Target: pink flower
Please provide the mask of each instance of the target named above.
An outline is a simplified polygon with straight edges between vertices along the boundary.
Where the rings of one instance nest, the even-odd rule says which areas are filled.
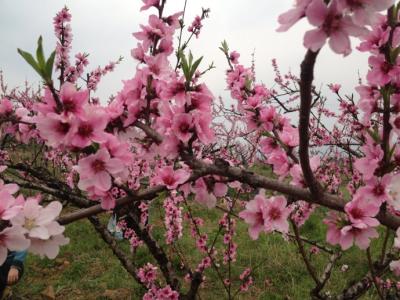
[[[212,120],[212,115],[208,113],[204,113],[197,111],[194,115],[194,122],[196,130],[196,133],[199,139],[203,144],[207,145],[213,142],[215,138],[214,132],[211,126]]]
[[[13,106],[11,101],[9,99],[5,98],[4,98],[0,100],[0,115],[6,115],[11,114],[13,110]]]
[[[4,263],[6,259],[8,254],[8,250],[15,251],[20,251],[25,250],[30,246],[30,241],[24,236],[25,230],[20,226],[13,226],[6,228],[0,232],[0,266]]]
[[[286,176],[288,173],[290,169],[290,163],[288,158],[285,152],[279,148],[278,149],[272,152],[269,156],[267,160],[268,163],[273,165],[273,167],[274,173],[280,176]]]
[[[84,105],[87,103],[89,96],[88,90],[77,91],[73,83],[65,82],[62,86],[60,92],[60,99],[62,102],[63,108],[63,112],[66,114],[82,115],[84,111],[83,110]]]
[[[33,198],[28,198],[25,202],[22,212],[12,219],[11,218],[11,223],[14,225],[23,227],[26,231],[29,238],[35,238],[45,240],[49,239],[53,235],[63,234],[64,227],[59,225],[55,220],[59,215],[62,209],[62,206],[60,202],[56,201],[51,202],[45,207],[39,206],[37,199]]]
[[[351,48],[349,35],[360,36],[365,33],[364,29],[354,24],[349,16],[343,16],[341,12],[338,10],[336,1],[332,1],[329,6],[322,0],[314,0],[307,6],[306,15],[310,23],[318,28],[306,32],[304,39],[304,43],[305,47],[310,49],[315,52],[319,50],[325,43],[329,37],[329,44],[332,50],[337,53],[345,56],[351,53]]]
[[[376,20],[378,16],[377,12],[387,9],[394,4],[394,0],[365,0],[361,1],[347,0],[337,0],[339,10],[347,10],[353,12],[353,19],[356,24],[361,25],[367,25],[371,24]]]
[[[169,100],[173,98],[175,99],[177,105],[179,106],[183,106],[186,102],[187,95],[186,94],[185,83],[183,78],[178,79],[180,80],[171,80],[168,85],[163,89],[161,94],[162,98],[162,99]]]
[[[267,200],[264,212],[264,217],[265,229],[267,232],[271,231],[276,230],[283,233],[287,233],[289,229],[289,224],[287,220],[288,217],[291,212],[291,208],[287,207],[287,202],[285,197],[281,196],[277,196],[267,199]]]
[[[299,142],[299,134],[298,129],[290,125],[285,125],[287,126],[284,126],[281,133],[279,133],[279,136],[283,143],[288,146],[290,147],[294,147],[298,146]]]
[[[204,179],[202,178],[201,178],[197,180],[192,188],[192,190],[195,195],[195,201],[205,206],[210,209],[215,207],[217,200],[214,194],[210,193],[208,189],[207,185]]]
[[[260,111],[260,116],[259,118],[265,130],[270,131],[272,131],[274,127],[274,122],[275,120],[278,116],[276,112],[275,107],[271,106],[267,106],[269,107],[262,108]]]
[[[181,113],[176,115],[175,115],[173,120],[172,127],[173,132],[179,140],[180,140],[185,143],[189,141],[193,134],[192,127],[193,129],[193,119],[191,115],[187,113]]]
[[[367,75],[367,79],[369,83],[374,85],[383,86],[390,82],[391,82],[392,78],[396,77],[400,70],[400,66],[394,65],[394,66],[387,62],[384,56],[380,54],[376,56],[369,56],[368,62],[371,68]]]
[[[368,248],[370,243],[370,239],[379,237],[379,235],[375,228],[370,227],[364,228],[360,228],[356,225],[347,225],[341,229],[341,235],[339,243],[342,249],[343,250],[347,250],[355,243],[360,249],[364,250]]]
[[[257,194],[253,200],[249,201],[246,205],[246,209],[238,214],[249,226],[248,230],[250,237],[254,240],[258,239],[260,232],[265,231],[265,215],[267,207],[267,199],[261,194]]]
[[[239,63],[238,60],[239,56],[240,58],[240,54],[236,51],[232,51],[229,56],[229,60],[234,64],[238,64]]]
[[[112,184],[111,175],[118,175],[118,173],[122,172],[125,166],[121,160],[116,158],[110,158],[110,154],[105,148],[101,149],[95,154],[90,155],[86,158],[80,159],[78,165],[76,169],[80,175],[80,179],[78,185],[79,189],[86,190],[90,187],[94,187],[104,192],[109,190]]]
[[[367,201],[370,200],[362,196],[358,196],[350,202],[345,205],[345,211],[353,225],[359,228],[375,227],[379,225],[378,219],[374,218],[378,213],[380,205],[378,205],[372,201]]]
[[[36,125],[40,135],[44,140],[46,140],[48,145],[53,147],[57,147],[61,145],[68,145],[72,134],[74,129],[73,124],[74,119],[73,118],[60,115],[53,113],[49,113],[46,115],[41,115],[37,116],[36,121]]]
[[[389,174],[387,174],[383,177],[377,177],[373,176],[370,180],[366,181],[367,185],[358,189],[356,193],[360,195],[359,198],[364,198],[368,199],[372,202],[374,202],[376,206],[380,206],[384,202],[390,198],[389,191],[389,185],[391,181],[392,176]]]
[[[400,114],[396,114],[398,115],[392,115],[391,120],[390,118],[390,122],[392,126],[394,132],[400,137]]]
[[[361,52],[370,51],[373,53],[379,53],[379,50],[389,39],[391,29],[390,26],[387,26],[387,17],[380,14],[372,27],[372,31],[371,31],[366,35],[360,38],[364,41],[358,46],[358,50],[363,51]]]
[[[169,189],[175,189],[180,185],[186,182],[189,178],[190,177],[190,173],[184,169],[182,169],[174,170],[172,166],[165,166],[157,171],[156,174],[158,174],[154,177],[153,182],[156,184],[164,185]]]
[[[337,93],[339,93],[340,88],[341,90],[341,85],[339,84],[329,84],[328,86],[332,92]]]
[[[149,26],[140,25],[142,31],[134,33],[133,34],[134,37],[142,41],[142,43],[144,51],[148,50],[150,45],[153,43],[155,38],[164,38],[165,36],[169,36],[172,34],[172,30],[169,28],[167,28],[166,24],[160,19],[155,15],[150,15],[149,18]],[[148,2],[148,4],[155,3],[153,2]]]
[[[374,173],[383,157],[383,152],[380,145],[375,144],[371,137],[367,136],[365,145],[361,147],[366,157],[357,159],[354,164],[356,168],[363,176],[366,181],[373,177]]]
[[[100,109],[92,107],[85,110],[85,116],[77,119],[76,123],[74,133],[71,138],[71,144],[76,147],[83,148],[88,146],[92,144],[92,142],[104,142],[105,138],[104,130],[108,122],[108,116]]]
[[[161,53],[162,54],[158,54],[155,56],[145,56],[145,61],[148,67],[149,72],[153,75],[154,78],[158,79],[162,79],[166,76],[170,76],[170,67],[169,63],[165,54]]]

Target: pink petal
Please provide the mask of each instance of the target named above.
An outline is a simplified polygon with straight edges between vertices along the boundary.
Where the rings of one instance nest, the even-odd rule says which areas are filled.
[[[57,216],[59,216],[60,213],[62,209],[62,204],[58,201],[52,201],[52,202],[42,209],[40,216],[36,219],[36,223],[39,225],[47,224],[51,221],[55,220]]]
[[[95,183],[98,188],[103,191],[108,191],[111,187],[112,183],[111,180],[111,176],[106,172],[101,172],[97,174],[96,177]]]
[[[309,6],[308,6],[306,11],[306,15],[310,24],[314,25],[315,26],[321,26],[324,22],[326,18],[328,13],[328,9],[326,5],[322,0],[313,0]]]
[[[342,54],[346,56],[351,53],[350,37],[341,31],[336,31],[332,33],[330,37],[329,44],[331,48],[335,53]]]
[[[223,197],[227,194],[228,190],[228,189],[227,185],[223,183],[218,182],[216,183],[215,183],[213,192],[216,197]]]
[[[42,239],[45,240],[49,238],[50,236],[50,235],[46,227],[40,226],[38,226],[29,231],[29,237]]]
[[[312,29],[314,30],[307,31],[304,36],[304,42],[303,42],[305,47],[315,52],[322,48],[322,47],[325,43],[327,38],[327,36],[325,32],[319,29]]]

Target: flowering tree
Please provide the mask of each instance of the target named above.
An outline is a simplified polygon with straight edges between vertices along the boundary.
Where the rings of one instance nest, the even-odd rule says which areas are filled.
[[[89,54],[79,53],[71,60],[71,15],[66,7],[54,17],[54,28],[58,40],[55,51],[46,59],[40,38],[35,56],[19,49],[21,55],[36,71],[43,81],[43,91],[8,90],[3,80],[0,107],[1,143],[0,263],[4,262],[8,250],[26,250],[52,259],[69,239],[63,236],[64,225],[83,218],[87,218],[124,267],[145,290],[143,299],[195,299],[206,277],[205,270],[216,272],[229,300],[249,289],[255,279],[253,269],[244,267],[239,278],[234,278],[230,271],[238,256],[235,235],[237,222],[246,222],[250,239],[257,239],[262,234],[278,234],[297,246],[305,267],[315,284],[309,294],[315,299],[356,299],[373,286],[379,298],[384,299],[397,292],[390,279],[400,274],[399,248],[400,204],[400,149],[398,143],[400,132],[400,66],[398,59],[400,52],[399,5],[392,0],[297,0],[294,7],[280,16],[278,31],[286,31],[302,18],[315,27],[304,34],[304,45],[307,49],[299,76],[291,73],[281,76],[277,63],[273,61],[277,89],[270,89],[255,80],[254,66],[246,67],[239,63],[239,52],[230,51],[225,41],[220,47],[227,60],[226,83],[235,105],[231,106],[216,100],[201,77],[214,67],[203,68],[201,58],[194,58],[188,49],[191,38],[200,36],[203,22],[210,11],[204,9],[188,27],[184,22],[185,11],[165,16],[166,0],[143,0],[142,11],[151,10],[148,22],[132,35],[139,41],[131,53],[138,64],[132,78],[125,81],[122,90],[106,104],[92,95],[100,81],[120,60],[85,74]],[[359,96],[343,95],[338,84],[329,85],[335,99],[340,102],[340,112],[327,109],[328,99],[313,84],[313,73],[319,53],[326,41],[335,53],[346,56],[352,52],[350,36],[361,39],[358,51],[370,52],[369,69],[365,83],[355,88]],[[341,257],[352,245],[367,257],[369,272],[351,279],[341,292],[333,293],[327,287],[332,272]],[[144,265],[138,265],[132,256],[124,252],[97,215],[112,210],[117,214],[125,239],[129,241],[133,253],[140,247],[146,249],[153,259]],[[209,237],[202,228],[205,221],[196,216],[190,207],[195,201],[205,209],[218,209],[224,211],[215,236]],[[316,210],[322,212],[321,226],[327,226],[326,242],[321,243],[302,235],[301,227]],[[177,246],[183,234],[191,234],[201,258],[194,264],[187,262]],[[161,239],[153,237],[152,207],[162,202],[165,234]],[[310,244],[312,251],[325,251],[329,256],[324,269],[317,270],[306,253]],[[63,204],[73,206],[75,211],[60,216]],[[258,173],[257,165],[271,170],[269,177]],[[371,254],[371,246],[379,247],[379,258]],[[220,237],[223,241],[222,248],[215,243]],[[381,243],[370,245],[373,239],[380,239]],[[298,124],[290,120],[297,113]],[[331,127],[326,119],[336,120]],[[169,254],[168,248],[175,250],[175,255]],[[41,205],[54,198],[60,200]],[[179,38],[174,48],[174,35]]]

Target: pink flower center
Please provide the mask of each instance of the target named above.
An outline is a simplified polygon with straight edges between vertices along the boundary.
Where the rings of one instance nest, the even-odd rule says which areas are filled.
[[[58,132],[65,135],[66,134],[67,134],[70,128],[70,124],[68,123],[59,122],[57,125],[57,129],[56,127],[57,132]]]
[[[76,112],[76,106],[75,102],[71,99],[65,99],[63,102],[63,106],[65,111],[68,112]]]
[[[392,65],[386,62],[383,62],[381,66],[381,71],[386,74],[390,72],[389,71],[392,69]]]
[[[167,185],[173,185],[175,182],[175,180],[173,176],[167,175],[169,176],[165,176],[163,179],[164,183]]]
[[[190,127],[188,123],[182,123],[181,125],[180,123],[179,130],[183,133],[187,133],[189,131]]]
[[[82,137],[90,137],[93,132],[93,127],[88,123],[83,123],[79,126],[78,131],[78,135],[80,135]]]
[[[400,127],[400,117],[396,117],[396,118],[393,123],[398,130]]]
[[[342,16],[340,15],[333,14],[329,14],[326,19],[322,27],[322,28],[328,36],[329,35],[334,32],[337,31],[341,28]]]
[[[352,208],[350,212],[351,216],[355,219],[359,219],[363,217],[364,215],[361,209],[357,207],[353,207],[355,208]]]
[[[97,159],[92,163],[92,168],[96,174],[97,173],[105,170],[105,165],[104,161]]]
[[[383,185],[379,183],[379,184],[374,187],[373,192],[376,196],[378,196],[383,195],[385,190],[384,186],[381,186]]]
[[[275,220],[279,219],[281,216],[281,211],[280,209],[276,207],[272,207],[269,212],[268,214],[270,218],[270,219]]]
[[[179,83],[176,84],[173,90],[173,95],[176,95],[185,91],[185,86],[184,84],[179,82]]]
[[[264,223],[264,219],[263,214],[260,210],[260,212],[257,212],[255,217],[256,221],[256,224],[262,224]]]
[[[156,64],[154,64],[150,66],[150,71],[156,75],[159,75],[161,71],[160,67]]]

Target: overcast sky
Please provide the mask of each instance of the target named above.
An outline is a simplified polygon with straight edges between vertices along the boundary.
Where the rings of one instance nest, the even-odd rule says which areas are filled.
[[[73,46],[72,54],[79,52],[91,53],[89,59],[92,67],[102,66],[122,55],[125,59],[112,74],[107,75],[100,84],[97,95],[105,100],[111,94],[115,94],[122,86],[121,80],[133,78],[136,64],[130,55],[130,50],[137,44],[131,34],[139,29],[139,24],[146,22],[148,15],[155,10],[138,13],[143,1],[134,0],[0,0],[0,65],[10,86],[20,85],[26,80],[33,83],[38,82],[38,77],[16,52],[18,47],[31,52],[35,49],[37,39],[39,35],[43,36],[46,53],[50,53],[55,46],[55,39],[53,34],[52,19],[58,10],[67,4],[72,14]],[[218,48],[222,40],[227,40],[231,50],[236,50],[241,53],[240,62],[249,65],[251,61],[251,54],[255,49],[257,79],[270,86],[273,82],[273,75],[270,60],[276,58],[283,72],[290,69],[298,75],[299,65],[305,53],[301,38],[308,26],[304,20],[286,33],[277,33],[277,16],[291,7],[293,0],[188,0],[186,24],[190,24],[194,17],[201,12],[201,7],[207,7],[211,9],[210,17],[204,23],[204,27],[198,40],[193,40],[190,46],[195,56],[204,55],[203,68],[213,61],[217,68],[210,72],[205,79],[215,96],[228,97],[225,88],[224,74],[226,63],[222,54]],[[347,92],[353,92],[351,88],[357,83],[358,73],[364,74],[367,69],[366,56],[356,51],[346,58],[333,54],[330,49],[324,48],[317,63],[316,76],[319,83],[341,83]],[[184,0],[168,0],[167,5],[167,14],[182,10]]]

